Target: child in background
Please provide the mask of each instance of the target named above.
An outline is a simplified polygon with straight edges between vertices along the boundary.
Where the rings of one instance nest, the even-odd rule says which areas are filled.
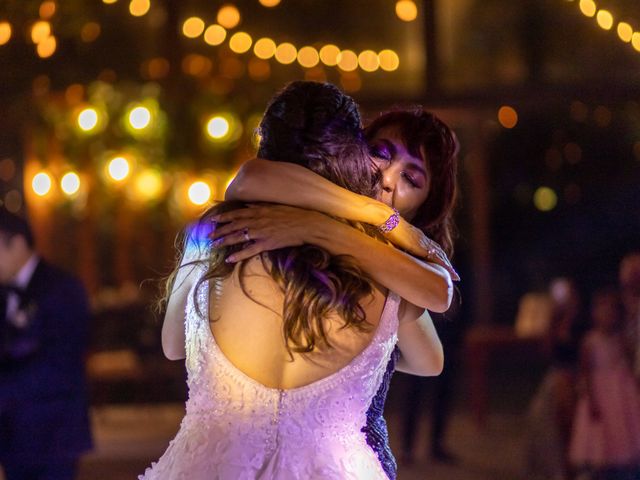
[[[620,297],[614,289],[600,290],[593,296],[592,313],[593,327],[586,335],[582,343],[580,357],[580,395],[576,411],[569,458],[579,474],[578,479],[611,480],[640,479],[640,398],[624,347],[622,333],[623,311]]]

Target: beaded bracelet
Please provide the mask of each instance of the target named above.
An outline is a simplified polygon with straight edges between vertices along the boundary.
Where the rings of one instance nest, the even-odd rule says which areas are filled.
[[[399,224],[400,220],[400,216],[399,211],[392,207],[393,212],[387,220],[381,225],[377,228],[383,233],[387,233],[392,231]]]

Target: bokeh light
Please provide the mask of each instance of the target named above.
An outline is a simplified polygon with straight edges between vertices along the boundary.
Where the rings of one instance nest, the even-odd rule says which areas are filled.
[[[338,57],[338,67],[344,71],[350,72],[356,70],[358,66],[358,58],[356,54],[351,50],[342,50]]]
[[[188,197],[191,202],[195,205],[203,205],[207,203],[210,199],[212,194],[211,188],[206,182],[202,181],[194,181],[190,186],[188,190]]]
[[[55,52],[57,47],[57,42],[55,36],[50,36],[40,42],[37,46],[37,54],[42,58],[48,58],[52,56]]]
[[[631,42],[633,47],[636,51],[640,52],[640,32],[634,32],[632,36]]]
[[[633,33],[633,29],[630,24],[624,22],[620,22],[617,27],[617,34],[621,40],[627,43],[631,42],[632,37]]]
[[[110,178],[116,181],[121,181],[125,179],[129,175],[130,171],[130,166],[129,161],[125,158],[120,156],[112,159],[109,163],[107,168]]]
[[[593,17],[596,13],[596,5],[594,1],[592,0],[580,0],[579,5],[579,7],[584,16],[590,17]]]
[[[613,16],[609,11],[605,10],[599,10],[596,16],[596,20],[598,24],[602,29],[606,30],[610,30],[613,25]]]
[[[4,44],[8,43],[11,38],[12,34],[12,28],[10,23],[6,21],[1,21],[0,24],[0,45],[4,45]]]
[[[297,58],[298,62],[302,67],[307,68],[311,68],[315,66],[319,63],[319,55],[317,51],[314,47],[306,46],[301,48],[298,52]]]
[[[230,131],[230,123],[228,119],[223,116],[219,115],[210,118],[207,122],[206,127],[206,131],[209,137],[216,140],[224,138],[229,135]]]
[[[237,32],[233,34],[229,40],[229,46],[232,51],[239,54],[247,52],[251,48],[252,42],[252,38],[248,33],[244,32]]]
[[[518,121],[518,117],[517,113],[515,109],[509,106],[502,106],[498,112],[498,119],[501,125],[505,128],[509,129],[513,128],[517,125]]]
[[[398,56],[396,52],[390,49],[385,49],[378,53],[380,68],[385,71],[394,71],[398,69],[400,61]]]
[[[418,10],[416,5],[414,1],[410,0],[400,0],[396,2],[395,9],[396,14],[398,18],[406,22],[414,21],[417,18]]]
[[[323,46],[320,50],[319,55],[321,60],[325,65],[330,66],[336,66],[338,61],[338,57],[340,53],[340,49],[335,45],[331,44],[328,44]]]
[[[145,201],[150,201],[157,200],[162,193],[164,186],[163,179],[161,173],[155,169],[145,169],[138,175],[136,177],[134,181],[134,192],[137,197]]]
[[[379,68],[380,64],[379,58],[376,52],[369,50],[365,50],[358,55],[358,63],[361,69],[367,72],[374,72]]]
[[[129,7],[129,12],[130,10],[131,15],[138,17],[144,16],[149,11],[150,7],[150,0],[131,0]]]
[[[268,59],[274,56],[276,51],[276,44],[272,39],[268,38],[261,38],[255,42],[254,47],[254,53],[258,58],[263,59]]]
[[[33,177],[32,184],[32,188],[36,195],[41,196],[45,196],[51,191],[52,183],[51,177],[45,172],[39,172]]]
[[[189,38],[197,38],[203,33],[205,29],[205,23],[201,18],[193,16],[185,20],[182,27],[182,31],[185,36]]]
[[[47,21],[38,21],[33,24],[31,31],[31,39],[33,43],[38,44],[43,41],[51,35],[51,24]]]
[[[225,28],[218,24],[215,24],[208,26],[204,33],[204,39],[207,44],[212,46],[216,46],[221,44],[225,40],[227,33]]]
[[[81,30],[80,35],[83,42],[88,43],[95,41],[99,37],[101,33],[101,29],[100,25],[96,22],[88,22],[84,24]]]
[[[278,62],[282,64],[291,64],[296,60],[297,56],[297,49],[292,43],[285,42],[278,45],[275,53],[275,57]]]
[[[128,121],[132,128],[139,130],[143,129],[149,126],[151,122],[152,118],[151,111],[147,108],[142,106],[138,106],[130,110],[128,117]]]
[[[548,187],[540,187],[535,191],[533,199],[534,204],[537,209],[541,211],[548,211],[552,210],[556,207],[558,199],[556,194],[554,190]]]
[[[231,29],[237,26],[240,22],[241,18],[239,10],[235,6],[231,4],[227,4],[222,6],[218,12],[217,17],[217,23],[226,28]]]
[[[80,129],[85,132],[90,132],[96,128],[98,124],[99,120],[99,115],[98,111],[94,108],[84,108],[78,115],[77,120],[77,124]]]
[[[69,196],[73,195],[79,191],[80,187],[80,178],[77,173],[73,172],[68,172],[61,178],[60,184],[62,191]]]
[[[39,16],[43,19],[49,19],[55,14],[56,10],[56,4],[53,0],[48,0],[40,4],[39,10]]]
[[[266,7],[271,8],[276,6],[280,4],[281,0],[259,0],[260,4]]]

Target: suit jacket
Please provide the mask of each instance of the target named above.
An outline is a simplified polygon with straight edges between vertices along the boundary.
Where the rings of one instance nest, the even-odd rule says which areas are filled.
[[[17,328],[5,318],[5,299],[0,299],[0,461],[45,461],[49,459],[72,458],[91,448],[87,387],[85,377],[84,359],[88,340],[90,318],[87,297],[81,281],[40,259],[19,306],[27,325]]]

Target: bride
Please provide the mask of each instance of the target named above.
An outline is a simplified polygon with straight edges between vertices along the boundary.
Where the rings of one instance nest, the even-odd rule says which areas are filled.
[[[398,307],[401,298],[363,271],[351,256],[335,255],[312,245],[294,246],[267,252],[235,264],[226,260],[242,248],[217,240],[211,248],[200,249],[190,241],[172,282],[163,329],[163,346],[169,359],[186,358],[189,389],[186,414],[179,431],[160,460],[152,465],[139,479],[334,478],[386,478],[385,472],[361,430],[366,422],[366,411],[381,383],[398,336]],[[259,157],[284,160],[304,166],[342,187],[372,198],[375,194],[375,182],[355,103],[331,85],[295,81],[273,98],[262,121]],[[374,240],[388,255],[388,260],[408,271],[410,262],[423,278],[421,298],[424,307],[437,311],[447,310],[451,295],[451,275],[442,265],[420,262],[379,240]],[[405,323],[404,335],[412,340],[399,343],[405,367],[419,374],[435,374],[441,369],[442,353],[433,328],[414,321]],[[372,203],[372,210],[386,218],[375,233],[368,226],[352,223],[348,226],[375,236],[417,238],[412,228],[389,207]],[[226,202],[211,209],[200,220],[204,224],[240,206]],[[250,229],[240,231],[246,243],[251,242]]]

